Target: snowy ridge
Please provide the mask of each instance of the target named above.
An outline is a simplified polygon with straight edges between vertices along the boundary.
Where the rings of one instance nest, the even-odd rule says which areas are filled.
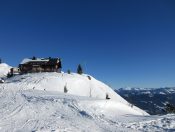
[[[123,91],[121,90],[126,91],[162,91],[166,90],[168,92],[175,92],[175,87],[168,87],[154,88],[143,88],[131,87],[128,87],[124,88],[120,88],[115,90],[118,91]]]

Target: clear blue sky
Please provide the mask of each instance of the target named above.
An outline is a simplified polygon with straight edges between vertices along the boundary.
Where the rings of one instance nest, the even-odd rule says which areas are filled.
[[[80,63],[82,64],[86,72],[92,75],[110,85],[114,88],[118,88],[127,86],[136,87],[154,87],[175,86],[175,0],[89,0],[10,0],[0,0],[0,57],[7,63],[13,66],[17,66],[20,61],[25,57],[30,57],[34,56],[41,57],[61,57],[63,61],[63,70],[71,69],[72,71],[76,71],[76,67]]]

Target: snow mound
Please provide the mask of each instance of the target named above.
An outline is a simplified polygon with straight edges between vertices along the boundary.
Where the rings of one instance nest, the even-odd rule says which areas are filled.
[[[11,67],[8,65],[4,63],[3,63],[1,64],[0,65],[0,78],[3,77],[5,77],[10,70]]]
[[[106,100],[106,94],[108,94],[111,101],[112,101],[119,104],[125,105],[126,108],[131,109],[131,105],[119,95],[115,92],[108,86],[92,77],[93,76],[85,75],[81,75],[74,73],[70,74],[64,73],[36,73],[34,74],[18,75],[6,82],[13,85],[14,85],[14,82],[17,87],[17,88],[25,90],[31,89],[49,91],[53,91],[62,92],[63,94],[65,86],[67,87],[68,93],[73,95],[89,97],[93,98]],[[133,113],[129,111],[128,111],[130,114],[143,115],[147,115],[147,113],[140,109],[134,106],[133,105],[132,111],[133,109]],[[111,104],[111,106],[114,105],[115,104]],[[125,114],[127,114],[127,111],[126,112]],[[119,106],[118,109],[120,109]],[[90,77],[91,79],[88,78]]]

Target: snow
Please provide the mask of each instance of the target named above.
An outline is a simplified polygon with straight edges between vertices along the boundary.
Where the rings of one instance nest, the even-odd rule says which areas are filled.
[[[24,58],[20,64],[25,64],[29,62],[48,62],[49,60],[49,58],[35,58],[37,59]]]
[[[40,58],[36,58],[35,60],[27,58],[25,58],[25,60],[24,58],[20,64],[24,64],[32,61],[33,62],[37,61],[38,63],[38,61],[47,62],[50,60],[48,59]]]
[[[4,63],[1,63],[0,66],[0,78],[3,77],[5,77],[10,70],[12,68],[10,66]]]
[[[164,92],[159,92],[159,94],[166,95]]]
[[[30,89],[38,90],[51,91],[62,92],[64,91],[64,87],[66,86],[68,90],[68,94],[80,96],[90,97],[92,98],[101,99],[105,100],[107,93],[109,96],[111,101],[113,101],[124,104],[130,108],[128,105],[130,104],[120,96],[113,91],[110,87],[101,82],[97,80],[91,76],[91,80],[89,80],[87,76],[90,76],[88,75],[81,75],[74,73],[70,74],[64,73],[58,73],[54,72],[56,73],[37,73],[21,75],[18,75],[6,81],[7,82],[6,87],[11,87],[11,85],[17,89],[29,90]],[[139,111],[140,115],[144,115],[147,114],[147,113],[136,107],[132,107],[137,111]]]
[[[7,80],[2,84],[0,84],[0,131],[4,132],[9,131],[31,131],[35,132],[46,131],[60,131],[58,132],[67,131],[73,131],[79,132],[81,131],[90,132],[123,131],[158,131],[175,130],[175,115],[159,116],[150,116],[142,110],[134,106],[132,108],[129,103],[116,93],[108,86],[92,77],[90,81],[85,74],[81,75],[74,73],[70,74],[64,73],[36,73],[34,74],[17,75]],[[69,93],[63,93],[65,85],[67,88]],[[107,93],[111,99],[107,101],[105,98]]]
[[[126,126],[124,127],[130,128],[135,130],[144,131],[155,131],[153,132],[158,131],[175,131],[175,115],[171,114],[170,115],[158,116],[151,116],[147,118],[144,117],[144,118],[141,117],[134,119],[136,117],[132,118],[136,121],[132,121],[131,123],[127,123],[125,124]]]

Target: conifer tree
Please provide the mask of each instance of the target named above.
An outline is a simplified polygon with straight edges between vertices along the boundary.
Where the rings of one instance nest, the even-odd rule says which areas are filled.
[[[106,99],[109,100],[110,98],[108,94],[106,92]]]
[[[83,70],[81,65],[79,64],[77,69],[77,73],[81,75],[82,73],[83,75]]]
[[[32,60],[36,60],[36,58],[37,57],[33,56]]]
[[[66,84],[64,87],[64,93],[67,93],[68,91]]]
[[[70,74],[71,74],[71,72],[68,68],[67,73]]]

